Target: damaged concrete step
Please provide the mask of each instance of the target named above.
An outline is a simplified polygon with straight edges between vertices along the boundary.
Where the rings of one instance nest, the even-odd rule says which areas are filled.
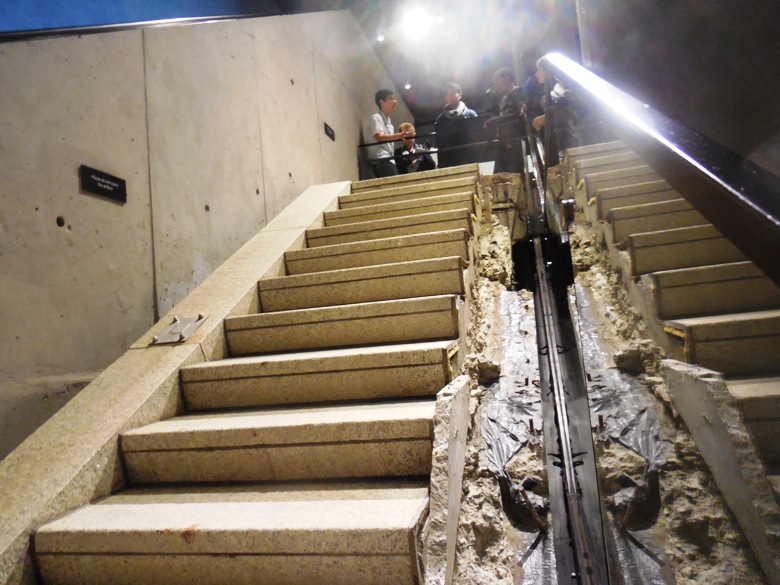
[[[353,182],[351,186],[351,193],[356,194],[368,191],[374,191],[409,186],[419,183],[434,182],[446,180],[469,178],[475,181],[478,179],[479,168],[478,164],[469,164],[455,167],[450,167],[428,171],[399,175],[391,177]]]
[[[270,312],[428,296],[453,294],[462,296],[465,292],[462,258],[458,256],[405,262],[273,278],[260,280],[258,284],[261,311]]]
[[[735,399],[743,415],[747,426],[753,436],[755,445],[766,465],[776,466],[780,461],[780,377],[766,377],[764,378],[731,379],[726,382],[729,392]],[[775,488],[780,488],[779,482]],[[777,368],[780,372],[780,363]]]
[[[331,227],[315,228],[306,231],[307,244],[309,248],[350,243],[418,234],[463,229],[467,230],[469,234],[473,234],[476,224],[475,215],[465,208],[459,210],[420,214],[398,218],[370,221]]]
[[[576,196],[578,204],[582,206],[586,205],[600,190],[636,184],[661,180],[661,177],[648,165],[639,165],[616,170],[592,173],[587,173],[582,180],[582,187],[578,182]]]
[[[564,165],[570,169],[579,161],[590,158],[595,158],[629,151],[628,147],[621,141],[613,141],[571,148],[565,151],[564,160]]]
[[[458,337],[458,298],[453,295],[447,295],[319,308],[256,314],[225,319],[225,329],[229,351],[232,356],[239,356],[266,353],[380,344],[388,344],[443,339],[453,339]]]
[[[432,196],[389,203],[375,204],[332,211],[324,213],[324,222],[326,227],[376,220],[404,217],[406,216],[452,210],[466,209],[475,213],[479,205],[474,188],[470,191],[460,192],[451,194]]]
[[[46,585],[217,585],[261,582],[268,585],[292,585],[311,582],[326,585],[390,585],[419,583],[416,566],[416,535],[428,503],[427,482],[406,482],[269,485],[218,487],[137,489],[124,492],[79,509],[40,528],[34,536],[37,564]]]
[[[453,230],[371,240],[338,245],[322,246],[287,252],[285,257],[288,275],[294,275],[375,265],[454,256],[460,256],[464,262],[469,262],[469,232],[465,229]]]
[[[627,241],[631,272],[634,276],[646,273],[714,264],[722,264],[746,260],[745,255],[711,225],[704,225],[628,235]]]
[[[225,359],[182,368],[181,373],[182,394],[188,410],[208,410],[384,398],[390,399],[434,395],[452,379],[451,357],[457,352],[457,341],[429,342],[330,350]]]
[[[604,189],[599,190],[593,198],[591,198],[586,209],[586,215],[590,221],[595,222],[608,216],[612,209],[655,203],[671,201],[684,201],[684,199],[663,180],[650,181],[623,186]],[[644,232],[653,230],[640,230]]]
[[[649,275],[651,282],[658,318],[667,319],[710,314],[746,312],[776,308],[780,307],[780,288],[752,263],[747,261],[724,264],[710,265],[697,267],[655,272]]]
[[[477,194],[477,180],[475,175],[437,181],[418,182],[374,190],[367,190],[341,196],[339,200],[339,210],[344,211],[350,209],[356,209],[360,207],[384,204],[403,203],[408,201],[464,193]]]
[[[672,357],[729,375],[737,375],[741,374],[758,375],[775,372],[780,369],[780,310],[769,310],[744,313],[689,318],[666,321],[665,331],[680,341],[671,348],[676,353]]]
[[[356,478],[429,475],[431,467],[433,417],[436,399],[412,401],[329,405],[176,417],[124,433],[121,437],[121,446],[130,482],[134,484],[253,481],[283,481],[313,479]]]
[[[612,208],[608,213],[607,218],[612,231],[612,238],[614,242],[620,242],[632,233],[641,233],[709,224],[709,222],[684,199],[676,199],[660,202]],[[601,201],[601,192],[598,197]]]
[[[626,150],[615,153],[610,152],[590,157],[583,157],[573,161],[572,165],[574,176],[574,180],[578,181],[583,178],[586,174],[593,173],[617,170],[636,166],[644,163],[638,155],[631,151]]]

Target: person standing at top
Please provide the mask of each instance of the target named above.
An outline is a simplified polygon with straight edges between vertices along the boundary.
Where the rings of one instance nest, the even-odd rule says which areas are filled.
[[[382,143],[368,147],[368,157],[374,176],[378,178],[399,175],[394,158],[394,142],[406,138],[407,134],[400,132],[396,133],[390,117],[391,113],[395,110],[397,102],[393,91],[388,89],[381,89],[375,93],[375,102],[380,111],[370,117],[364,130],[364,135],[367,142]]]
[[[520,142],[525,135],[525,129],[523,121],[526,107],[526,101],[522,89],[516,85],[514,73],[508,68],[501,68],[494,73],[494,87],[500,98],[498,102],[499,115],[487,120],[484,125],[487,130],[497,129],[499,142],[497,158],[494,172],[503,172],[522,173],[524,168],[522,150]]]
[[[477,117],[477,113],[473,110],[467,107],[462,100],[462,89],[460,85],[455,82],[450,82],[445,85],[445,105],[443,110],[438,116],[435,121],[435,125],[438,127],[455,119],[465,119]]]

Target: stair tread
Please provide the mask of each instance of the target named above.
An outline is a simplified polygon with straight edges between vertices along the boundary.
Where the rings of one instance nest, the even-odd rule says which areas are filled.
[[[758,378],[735,378],[726,380],[726,384],[730,394],[734,397],[743,413],[746,421],[780,418],[780,376],[767,376]]]
[[[256,411],[180,416],[147,425],[121,434],[123,451],[148,451],[237,447],[257,445],[282,445],[360,441],[377,441],[422,438],[430,438],[432,421],[435,409],[435,400],[425,400],[272,408]]]
[[[473,208],[475,193],[475,184],[471,190],[465,190],[454,193],[417,198],[412,198],[394,202],[373,204],[324,212],[325,225],[330,225],[331,221],[338,220],[342,223],[353,223],[362,221],[365,216],[381,215],[387,213],[396,213],[400,216],[419,213],[418,209],[440,206],[452,203],[464,202]]]
[[[747,326],[754,334],[759,332],[754,330],[756,324],[762,322],[774,327],[780,331],[780,310],[776,309],[770,310],[756,311],[718,315],[710,315],[671,320],[666,323],[670,324],[693,329],[706,330],[708,329],[715,330],[733,327],[737,329],[743,329]],[[706,337],[701,337],[697,336],[698,339],[706,339]]]
[[[79,509],[41,527],[36,533],[35,544],[37,553],[235,554],[409,554],[409,532],[419,521],[428,497],[427,482],[405,482],[269,485],[129,490]]]
[[[472,175],[476,177],[479,170],[478,164],[470,164],[457,167],[450,167],[415,173],[406,174],[389,177],[374,179],[369,179],[352,183],[351,189],[353,194],[420,183],[430,182],[433,180],[444,180],[450,177],[467,176]]]
[[[330,371],[333,360],[342,361],[362,362],[365,367],[369,364],[379,367],[396,364],[399,360],[408,364],[411,358],[404,354],[412,353],[422,360],[441,361],[441,355],[457,346],[457,340],[440,341],[324,350],[260,356],[230,358],[181,368],[182,381],[214,380],[228,374],[233,378],[246,376],[250,377],[260,371],[272,369],[277,370],[282,369],[297,371]]]

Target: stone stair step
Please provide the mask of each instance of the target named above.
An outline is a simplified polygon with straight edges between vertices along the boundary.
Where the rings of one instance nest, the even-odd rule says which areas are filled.
[[[418,582],[415,540],[428,503],[427,482],[386,482],[295,485],[136,489],[129,490],[73,512],[40,528],[34,537],[38,565],[44,582],[50,585],[193,585],[251,584],[286,585],[313,583],[328,585],[381,585],[412,584]]]
[[[704,225],[628,235],[627,239],[631,270],[633,276],[654,272],[714,264],[722,264],[746,260],[745,256],[727,239],[711,225]]]
[[[462,229],[466,229],[468,233],[473,235],[476,223],[474,214],[466,209],[413,215],[394,219],[377,220],[330,227],[314,228],[306,231],[307,244],[309,248],[350,243],[418,234]]]
[[[684,201],[684,199],[663,180],[642,182],[619,187],[600,189],[590,201],[586,209],[589,219],[594,222],[607,217],[612,209],[670,201]]]
[[[587,205],[588,201],[595,196],[603,189],[627,186],[630,185],[661,180],[661,177],[648,165],[643,164],[626,168],[615,170],[591,173],[584,175],[582,182],[582,187],[577,189],[575,196],[579,205],[583,206]]]
[[[477,180],[479,173],[479,168],[478,164],[470,164],[454,167],[450,167],[428,171],[407,174],[384,178],[364,180],[352,183],[351,188],[352,195],[368,191],[375,191],[383,189],[391,189],[413,185],[418,183],[437,182],[444,180],[468,178]]]
[[[208,410],[384,398],[388,399],[434,395],[452,379],[451,357],[457,350],[457,341],[430,342],[329,350],[226,359],[187,367],[181,369],[182,394],[188,410]]]
[[[762,378],[730,379],[725,382],[730,393],[736,400],[745,420],[746,425],[753,436],[754,444],[763,460],[768,465],[777,464],[780,460],[780,377],[766,377]],[[780,489],[780,482],[776,485]]]
[[[230,356],[239,356],[277,352],[344,347],[362,345],[387,344],[458,338],[458,298],[452,295],[417,298],[258,314],[227,318],[224,323]]]
[[[780,369],[780,310],[769,310],[744,313],[689,318],[666,321],[665,331],[680,340],[680,344],[672,347],[675,358],[729,375],[760,375],[774,372]]]
[[[260,280],[258,284],[261,311],[268,312],[389,300],[451,294],[462,295],[465,291],[462,259],[458,256],[442,258],[421,260],[273,278]]]
[[[666,201],[612,208],[608,213],[607,218],[612,230],[613,242],[620,242],[630,234],[656,231],[709,224],[709,222],[684,199],[675,199]]]
[[[285,256],[288,275],[294,275],[375,265],[454,256],[460,256],[464,262],[469,262],[469,232],[465,229],[459,229],[439,232],[434,232],[326,246],[321,246],[288,252]]]
[[[770,485],[775,497],[776,502],[780,505],[780,471],[776,469],[767,476],[769,481]]]
[[[369,221],[402,217],[419,214],[462,209],[466,209],[475,214],[479,204],[476,195],[476,190],[472,187],[471,191],[462,191],[450,194],[431,196],[388,203],[374,204],[357,207],[352,207],[324,213],[324,223],[326,227]]]
[[[564,165],[571,169],[576,162],[585,159],[598,157],[629,151],[628,147],[621,141],[613,141],[570,148],[565,151],[564,158]]]
[[[636,166],[643,163],[637,153],[627,150],[621,150],[616,153],[609,151],[598,156],[582,157],[572,162],[572,166],[575,180],[578,181],[583,178],[586,174],[591,173],[617,170]]]
[[[423,400],[377,403],[364,403],[272,409],[221,414],[182,416],[155,423],[124,433],[121,437],[122,450],[130,482],[135,484],[252,481],[284,481],[314,479],[354,478],[430,475],[431,466],[433,417],[435,408],[435,398]]]
[[[355,209],[366,206],[372,206],[382,204],[403,203],[407,201],[469,192],[476,194],[477,176],[464,176],[466,177],[449,178],[439,181],[417,182],[377,189],[354,192],[348,195],[342,195],[339,199],[339,210]]]
[[[746,312],[776,308],[780,307],[780,288],[773,282],[750,261],[729,263],[655,272],[650,275],[658,318],[669,319],[708,314]]]

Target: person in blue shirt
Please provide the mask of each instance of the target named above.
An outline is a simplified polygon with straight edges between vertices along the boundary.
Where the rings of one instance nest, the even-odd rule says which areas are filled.
[[[436,168],[436,164],[432,157],[420,146],[416,144],[415,139],[416,132],[414,126],[409,123],[403,123],[399,126],[399,130],[406,136],[401,147],[395,149],[394,156],[397,169],[400,175],[414,172],[432,170]]]
[[[445,105],[443,110],[438,116],[435,121],[437,128],[444,124],[456,119],[465,119],[477,117],[477,113],[472,109],[468,108],[462,100],[462,89],[460,85],[455,82],[450,82],[445,85]]]

